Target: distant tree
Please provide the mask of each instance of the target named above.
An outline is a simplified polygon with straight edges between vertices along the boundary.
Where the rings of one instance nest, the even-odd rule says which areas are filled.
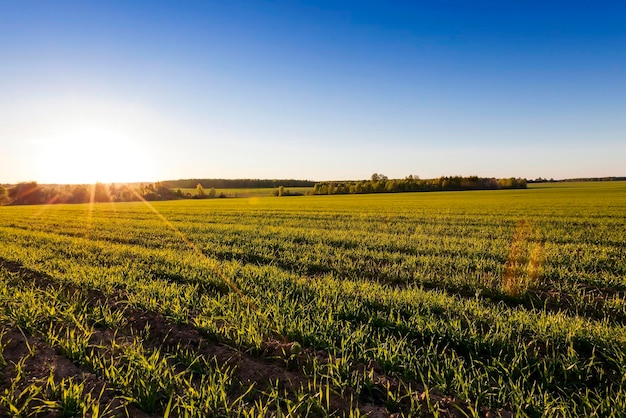
[[[213,198],[215,198],[217,195],[216,189],[213,187],[211,187],[210,191],[209,189],[208,197]]]
[[[75,185],[71,192],[70,203],[85,203],[89,202],[91,195],[90,191],[86,185]]]
[[[133,192],[132,192],[128,186],[124,186],[120,192],[119,193],[119,200],[124,202],[131,201],[135,200],[136,197]]]
[[[202,197],[205,196],[205,192],[203,187],[201,183],[198,183],[196,187],[197,195],[198,196]]]
[[[157,200],[163,200],[176,199],[182,197],[182,192],[178,194],[172,190],[162,182],[156,182],[153,187],[154,193],[158,195]]]
[[[111,197],[112,201],[113,199],[118,193],[118,189],[115,184],[116,183],[111,183],[109,186],[109,196]]]
[[[0,185],[0,205],[6,203],[9,199],[8,193],[6,188],[4,186]]]
[[[33,181],[34,182],[24,182],[18,184],[9,191],[9,196],[13,201],[14,204],[22,205],[39,204],[44,203],[44,198],[41,187],[37,183]]]
[[[93,195],[94,197],[94,201],[97,202],[107,202],[111,201],[111,197],[108,189],[104,184],[100,183],[96,183],[93,187],[94,187]]]
[[[279,186],[278,189],[278,196],[284,196],[285,192],[284,190],[284,186]]]

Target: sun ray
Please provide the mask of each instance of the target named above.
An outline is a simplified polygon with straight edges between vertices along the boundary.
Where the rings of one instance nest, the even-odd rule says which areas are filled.
[[[55,195],[45,204],[41,206],[39,210],[33,214],[31,218],[33,219],[38,217],[42,215],[41,214],[49,209],[50,209],[51,205],[55,203],[59,197]],[[42,188],[38,184],[37,189],[38,189]]]
[[[249,297],[219,269],[216,261],[209,258],[171,222],[162,214],[148,201],[135,190],[132,190],[133,194],[170,228],[196,255],[201,258],[221,280],[232,290],[254,311],[259,315],[274,333],[274,337],[280,338],[283,342],[287,342],[287,338],[278,330],[266,314],[260,310],[253,300]]]
[[[86,225],[85,237],[88,239],[92,228],[93,217],[93,213],[95,200],[95,193],[96,185],[95,183],[91,185],[90,194],[90,199],[88,205],[88,212],[87,216]]]

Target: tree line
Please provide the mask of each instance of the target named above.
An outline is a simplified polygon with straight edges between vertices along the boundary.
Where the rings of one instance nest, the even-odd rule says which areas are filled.
[[[490,178],[483,178],[476,176],[463,177],[459,176],[444,176],[433,179],[421,179],[416,176],[410,175],[402,179],[389,179],[385,175],[374,173],[369,180],[353,181],[337,181],[319,182],[314,185],[313,194],[319,195],[336,194],[394,193],[401,192],[436,191],[490,190],[507,189],[527,189],[527,180],[520,178],[506,178],[502,179]]]
[[[114,184],[106,185],[102,183],[97,183],[93,185],[52,185],[43,186],[33,181],[20,183],[10,188],[0,186],[0,204],[27,205],[62,203],[114,202],[138,201],[143,199],[152,201],[157,200],[169,200],[181,198],[189,198],[194,196],[183,194],[180,190],[174,191],[159,182],[151,184],[142,184],[138,186],[122,185],[118,186]]]
[[[598,182],[621,181],[625,181],[626,177],[609,176],[611,177],[592,177],[572,178],[556,180],[554,178],[548,179],[539,177],[533,180],[531,179],[528,180],[528,183],[543,183],[566,182]]]
[[[160,182],[165,186],[171,188],[178,188],[187,189],[196,188],[199,183],[205,189],[243,189],[266,188],[278,188],[279,186],[288,187],[313,187],[316,182],[308,180],[286,179],[198,179],[183,179],[179,180],[168,180]]]
[[[93,185],[40,185],[35,181],[23,182],[11,187],[0,186],[0,205],[28,205],[66,203],[111,202],[126,202],[144,200],[150,201],[184,199],[200,199],[223,198],[228,197],[222,192],[218,192],[215,187],[205,188],[200,181],[187,189],[195,189],[194,194],[188,191],[184,192],[179,188],[174,189],[165,182],[160,182],[136,185],[121,185],[97,183]],[[281,184],[273,186],[273,196],[291,196],[302,195],[302,193],[292,193]],[[259,183],[239,183],[248,185],[255,184],[259,187],[268,184],[263,181]],[[294,181],[294,184],[305,184],[309,181]],[[236,180],[230,184],[238,184]],[[279,183],[279,179],[273,182]]]
[[[144,200],[153,201],[161,200],[218,198],[227,197],[222,193],[218,193],[215,187],[221,185],[225,188],[274,188],[273,196],[296,196],[302,193],[291,193],[285,187],[313,187],[311,194],[319,195],[334,194],[394,193],[399,192],[434,191],[518,189],[527,188],[527,180],[518,178],[507,178],[503,179],[454,176],[423,180],[416,176],[410,175],[403,179],[389,179],[385,175],[374,173],[369,180],[353,181],[333,181],[313,183],[307,180],[256,180],[252,179],[234,180],[188,180],[168,181],[137,185],[121,185],[97,183],[93,185],[40,185],[35,182],[23,182],[9,188],[0,185],[0,204],[26,205],[64,203],[115,202],[124,202]],[[195,189],[195,194],[181,192],[181,188]],[[174,189],[172,185],[180,184],[180,188]]]

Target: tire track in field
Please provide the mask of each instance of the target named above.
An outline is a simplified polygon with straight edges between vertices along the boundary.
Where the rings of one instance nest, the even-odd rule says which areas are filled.
[[[16,262],[0,259],[0,266],[19,277],[19,279],[33,282],[36,287],[46,289],[50,288],[73,295],[81,294],[85,296],[86,303],[93,306],[104,303],[113,309],[122,309],[127,322],[125,326],[116,330],[108,329],[95,329],[91,339],[98,346],[110,346],[114,340],[119,342],[140,334],[149,325],[149,331],[143,339],[143,347],[149,350],[161,349],[167,352],[177,348],[190,349],[207,359],[215,358],[218,364],[236,367],[234,376],[242,385],[255,383],[258,391],[268,390],[273,382],[278,382],[280,387],[292,391],[305,387],[309,379],[301,373],[285,369],[285,362],[267,351],[259,360],[236,349],[204,337],[199,330],[188,324],[171,324],[162,314],[151,311],[144,311],[128,307],[123,292],[118,292],[108,297],[98,290],[86,290],[67,283],[62,284],[49,275],[29,269]],[[243,387],[238,389],[231,395],[234,400],[245,391]],[[337,409],[345,408],[343,401],[337,397]]]
[[[107,382],[90,372],[84,370],[62,355],[58,353],[44,341],[37,337],[31,335],[27,336],[12,326],[1,327],[4,332],[0,342],[4,347],[3,355],[6,365],[1,369],[0,378],[0,394],[12,393],[17,395],[25,390],[29,386],[34,385],[44,388],[51,373],[53,373],[55,383],[59,384],[63,379],[69,379],[84,384],[83,398],[88,395],[98,396],[99,411],[106,417],[122,414],[140,418],[150,418],[151,416],[137,408],[121,400],[121,394]],[[39,397],[31,401],[33,408],[44,405]],[[0,404],[0,415],[4,416],[9,415],[5,407]],[[47,412],[52,416],[56,416],[53,412]]]
[[[167,352],[179,346],[188,348],[208,359],[215,358],[219,364],[235,367],[234,378],[241,383],[255,383],[259,390],[271,387],[270,381],[278,382],[280,387],[290,390],[296,390],[309,383],[309,378],[301,372],[289,370],[285,361],[290,352],[290,343],[280,339],[268,341],[264,345],[265,351],[256,357],[225,345],[205,336],[196,328],[188,324],[171,324],[163,314],[131,308],[126,305],[126,297],[120,290],[108,296],[97,290],[86,290],[67,284],[62,285],[51,276],[28,269],[15,262],[4,263],[0,258],[0,266],[10,267],[12,271],[42,287],[52,286],[69,292],[86,294],[88,303],[105,303],[115,309],[123,309],[127,323],[123,335],[139,335],[146,325],[150,325],[150,331],[143,344],[149,349],[161,349]],[[400,383],[397,378],[386,376],[381,369],[362,364],[356,364],[352,367],[362,373],[372,373],[375,389],[369,398],[357,400],[359,408],[381,408],[388,385],[393,391]],[[297,364],[306,368],[315,358],[321,365],[328,361],[328,353],[318,352],[305,347],[297,359]],[[430,399],[437,399],[454,412],[458,406],[462,409],[464,404],[453,397],[446,397],[430,391]],[[350,396],[349,392],[342,397],[335,395],[332,405],[338,411],[344,411],[350,406],[346,399]],[[95,338],[100,338],[104,345],[113,339],[113,332],[96,330]],[[412,388],[418,388],[417,396],[421,402],[425,402],[421,385],[410,381]],[[232,394],[232,398],[236,398],[244,389]],[[481,410],[492,411],[484,406]],[[498,411],[501,415],[508,411]]]
[[[188,324],[171,324],[162,313],[147,311],[132,308],[126,305],[127,299],[122,291],[117,291],[113,294],[108,296],[99,290],[92,289],[86,290],[68,283],[60,283],[52,276],[26,268],[18,263],[0,259],[0,266],[12,273],[19,275],[20,279],[31,281],[39,288],[53,288],[57,291],[61,291],[71,294],[81,294],[86,296],[85,300],[88,305],[93,306],[99,303],[106,303],[111,309],[122,310],[127,323],[127,335],[136,334],[148,325],[151,327],[146,340],[153,348],[159,348],[162,344],[166,347],[174,347],[180,344],[199,349],[205,354],[211,357],[215,356],[224,363],[232,364],[233,359],[240,359],[244,366],[253,366],[245,356],[238,350],[202,336],[198,329]],[[287,380],[299,381],[295,377],[289,374]]]
[[[149,331],[142,340],[144,347],[149,350],[161,349],[167,352],[180,348],[192,350],[206,359],[215,359],[219,365],[234,367],[234,380],[240,382],[240,387],[235,387],[230,399],[235,399],[246,391],[245,385],[256,384],[256,397],[276,384],[293,395],[297,391],[307,387],[311,379],[300,371],[290,369],[287,359],[290,355],[293,344],[282,339],[276,339],[266,342],[260,359],[206,337],[196,328],[188,324],[171,324],[162,313],[128,307],[124,293],[120,291],[108,296],[99,290],[83,289],[68,283],[60,283],[52,276],[29,269],[19,263],[0,259],[0,266],[24,280],[32,281],[38,288],[49,288],[75,295],[84,295],[87,304],[93,306],[104,303],[113,309],[121,309],[127,322],[124,327],[116,329],[94,329],[92,341],[101,346],[110,346],[114,340],[121,341],[138,335],[149,326]],[[341,395],[331,394],[331,408],[338,412],[345,412],[356,405],[371,417],[390,416],[385,404],[387,391],[400,389],[401,382],[396,378],[385,375],[380,367],[375,362],[367,365],[360,363],[352,366],[356,372],[372,375],[373,390],[363,399],[352,400],[353,387]],[[418,390],[404,395],[411,396],[421,407],[423,416],[431,416],[427,402],[438,402],[441,416],[462,417],[468,411],[463,402],[451,396],[445,396],[432,391],[427,395],[422,385],[416,382],[403,382]],[[324,364],[329,361],[328,353],[305,347],[297,356],[297,364],[308,370],[314,361]],[[410,401],[406,398],[399,408],[407,412],[410,407]],[[509,411],[498,410],[500,416],[509,417]],[[482,407],[484,414],[497,410]],[[66,362],[73,363],[62,355],[55,354]],[[140,416],[148,416],[142,410]]]
[[[71,295],[83,295],[86,303],[91,306],[106,304],[112,309],[121,310],[127,322],[125,326],[116,330],[95,328],[91,340],[98,346],[110,346],[114,340],[121,341],[141,334],[149,325],[149,331],[143,341],[143,346],[148,350],[162,349],[168,352],[179,347],[191,349],[208,359],[215,358],[220,365],[236,366],[235,375],[241,383],[256,383],[260,390],[268,389],[271,382],[279,381],[281,387],[292,390],[296,390],[306,386],[308,379],[302,374],[287,370],[279,359],[258,359],[245,354],[240,351],[206,338],[193,326],[186,324],[172,324],[160,313],[135,309],[127,306],[125,295],[120,291],[108,296],[98,290],[85,290],[68,283],[60,283],[51,276],[27,268],[16,262],[0,259],[0,267],[18,276],[20,280],[32,281],[36,287],[44,289],[52,288],[59,292],[64,292]],[[233,398],[237,397],[235,392]]]

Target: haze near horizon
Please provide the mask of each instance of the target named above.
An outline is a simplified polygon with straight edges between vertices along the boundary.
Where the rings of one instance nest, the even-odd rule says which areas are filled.
[[[0,151],[0,184],[33,180],[43,183],[133,182],[188,178],[297,178],[317,180],[368,178],[374,171],[395,178],[412,174],[427,178],[449,175],[475,175],[487,177],[560,178],[625,176],[626,153],[626,24],[626,6],[620,3],[451,1],[411,2],[307,2],[265,1],[199,2],[17,2],[0,0]]]

